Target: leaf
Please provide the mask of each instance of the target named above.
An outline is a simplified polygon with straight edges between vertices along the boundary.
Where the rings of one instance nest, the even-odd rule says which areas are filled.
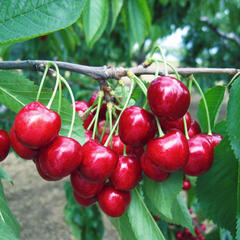
[[[3,187],[1,181],[0,182],[0,240],[19,240],[20,238],[20,226],[18,222],[17,222],[15,218],[12,214],[7,204],[3,189]]]
[[[8,108],[17,113],[24,105],[29,103],[35,101],[38,89],[38,86],[34,85],[34,83],[23,76],[19,74],[13,72],[7,71],[0,71],[0,103],[4,104]],[[62,106],[60,115],[62,122],[62,126],[60,134],[64,136],[67,136],[70,128],[73,108],[72,110],[71,105],[66,99],[62,98]],[[85,136],[84,131],[80,117],[76,114],[74,126],[73,131],[71,137],[73,138],[82,144],[85,142]],[[39,101],[46,105],[51,97],[52,92],[48,89],[43,88]],[[57,111],[58,105],[58,96],[56,95],[51,108],[52,110]]]
[[[128,12],[129,24],[130,38],[133,39],[129,41],[137,43],[140,45],[143,43],[150,29],[151,25],[151,14],[146,0],[130,0],[132,1],[128,1]]]
[[[80,16],[84,6],[86,0],[47,0],[43,1],[33,0],[29,1],[7,0],[2,0],[0,3],[0,44],[5,44],[10,42],[14,43],[22,41],[62,29],[67,27],[74,23]]]
[[[218,126],[215,131],[225,136],[223,139],[215,149],[215,155],[214,162],[210,170],[204,174],[199,176],[197,182],[196,189],[198,201],[202,210],[213,222],[217,224],[221,227],[230,230],[233,235],[235,235],[236,223],[237,199],[237,184],[238,180],[237,169],[237,161],[231,148],[229,139],[226,135],[218,131]],[[222,127],[223,121],[221,124],[221,129],[226,131],[226,121],[225,124],[225,128]]]
[[[4,179],[11,182],[12,184],[12,181],[10,177],[8,175],[3,169],[0,165],[0,179]]]
[[[111,29],[110,27],[111,31],[112,31],[115,26],[117,18],[118,18],[120,12],[123,5],[123,0],[111,0],[111,8],[112,18]]]
[[[178,194],[182,189],[182,182],[183,176],[181,172],[179,171],[180,172],[172,173],[171,175],[166,181],[162,182],[156,182],[146,177],[145,176],[143,188],[144,192],[144,193],[151,201],[155,208],[163,215],[169,218],[171,218],[172,214],[171,213],[171,207]]]
[[[208,91],[204,94],[206,99],[209,111],[210,119],[210,125],[212,129],[215,126],[218,116],[224,97],[225,91],[225,87],[221,86],[216,86],[212,88],[207,90]],[[199,104],[197,114],[200,125],[203,132],[207,132],[208,130],[207,124],[207,120],[205,108],[203,102],[202,98]]]
[[[132,191],[132,197],[130,205],[128,209],[128,213],[129,221],[132,227],[134,234],[135,232],[136,239],[146,239],[163,240],[165,239],[162,233],[145,204],[142,197],[136,188]]]
[[[87,43],[90,47],[99,39],[106,27],[108,18],[109,10],[108,4],[108,0],[87,0],[86,6],[83,13],[83,23],[84,31],[86,35],[86,41]]]

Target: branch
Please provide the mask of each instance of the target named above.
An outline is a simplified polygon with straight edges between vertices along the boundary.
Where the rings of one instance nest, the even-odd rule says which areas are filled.
[[[122,77],[127,76],[127,72],[128,70],[132,71],[135,75],[140,75],[144,74],[149,75],[154,75],[156,70],[153,66],[147,67],[142,66],[144,65],[139,65],[135,67],[127,68],[106,66],[96,67],[76,64],[65,62],[56,61],[40,60],[26,60],[22,61],[0,61],[0,69],[6,69],[4,70],[15,69],[26,69],[36,71],[43,71],[45,63],[54,62],[58,65],[59,69],[66,70],[86,75],[91,77],[97,80],[118,79]],[[180,75],[187,76],[193,74],[226,74],[233,75],[240,71],[240,69],[232,68],[177,68],[177,70]],[[159,75],[164,75],[164,70],[162,67],[159,71]],[[168,69],[169,74],[174,74],[173,69]]]
[[[240,46],[240,36],[239,36],[234,33],[227,33],[218,28],[213,24],[209,21],[208,17],[202,17],[201,16],[200,21],[205,24],[219,36],[225,39],[233,41],[239,46]]]

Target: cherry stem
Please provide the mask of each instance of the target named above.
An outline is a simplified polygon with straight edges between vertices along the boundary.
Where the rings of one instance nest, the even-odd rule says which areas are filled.
[[[100,139],[100,143],[101,142],[105,133],[106,129],[107,126],[109,121],[109,117],[108,114],[106,114],[106,118],[103,131],[102,132]]]
[[[160,124],[158,117],[154,115],[157,125],[159,136],[162,137],[164,136],[164,132],[163,132],[161,127]]]
[[[95,121],[96,117],[96,116],[95,114],[92,120],[87,129],[88,130],[90,130]]]
[[[47,73],[48,73],[48,70],[51,64],[49,63],[47,63],[46,66],[43,76],[41,80],[41,81],[38,91],[36,99],[36,101],[39,101],[40,95],[45,81]]]
[[[186,139],[189,139],[188,131],[187,126],[186,118],[184,114],[183,118],[184,130]]]
[[[110,101],[107,105],[108,112],[109,118],[109,122],[110,132],[111,132],[113,127],[112,122],[112,104]],[[111,138],[111,145],[110,143],[112,149],[112,136]]]
[[[207,120],[208,130],[208,135],[212,135],[211,127],[210,122],[210,118],[209,111],[206,99],[204,94],[200,86],[196,80],[193,75],[190,75],[189,79],[193,81],[193,82],[196,86],[198,88],[199,92],[200,93],[203,100],[204,105],[206,113]]]
[[[124,143],[123,145],[123,156],[127,156],[126,149],[126,145]]]
[[[71,89],[71,88],[66,80],[59,74],[61,81],[64,83],[68,90],[72,101],[73,110],[72,113],[72,118],[70,128],[68,133],[68,137],[72,137],[71,136],[73,130],[75,119],[76,112],[75,107],[76,109],[75,102],[75,101],[73,93]]]
[[[192,80],[189,76],[188,81],[188,89],[191,96],[192,86]]]
[[[102,104],[102,100],[104,96],[104,92],[100,90],[98,93],[98,99],[97,110],[95,116],[96,118],[95,119],[93,132],[92,139],[94,139],[96,134],[98,121],[100,109]]]
[[[121,85],[122,96],[122,100],[124,103],[126,98],[125,85],[122,79],[120,80],[119,81],[120,86]]]
[[[156,79],[158,77],[159,73],[159,63],[160,62],[154,61],[156,65],[155,78]]]
[[[228,88],[236,78],[240,75],[240,71],[238,71],[232,78],[226,86],[226,88]]]
[[[141,89],[145,96],[147,96],[147,89],[146,87],[140,78],[138,78],[135,74],[130,71],[127,71],[127,74],[129,78],[134,80]]]
[[[84,111],[80,117],[82,120],[82,121],[86,121],[85,120],[89,114],[89,113],[94,111],[98,108],[93,106],[95,105],[91,105],[85,112]]]
[[[133,92],[134,87],[135,83],[134,85],[134,81],[131,77],[131,82],[130,89],[129,93],[123,108],[119,115],[118,119],[116,121],[114,126],[113,127],[113,128],[110,133],[104,145],[106,147],[108,146],[108,142],[109,142],[114,132],[117,127],[121,116],[124,110],[126,109],[130,99]]]

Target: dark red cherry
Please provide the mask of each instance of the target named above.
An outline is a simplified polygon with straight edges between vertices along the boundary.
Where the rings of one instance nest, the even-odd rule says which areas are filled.
[[[181,231],[177,231],[175,234],[176,239],[178,240],[182,240],[183,236],[182,232]]]
[[[62,136],[58,136],[47,146],[43,148],[39,151],[38,159],[40,166],[44,173],[53,178],[57,178],[59,179],[64,177],[70,174],[79,166],[82,161],[82,148],[80,144],[74,139]]]
[[[13,150],[22,158],[27,160],[34,159],[37,155],[38,151],[31,148],[27,147],[20,143],[15,134],[14,125],[13,125],[10,131],[10,139]]]
[[[111,143],[111,139],[108,144],[108,148],[112,149],[113,150],[119,154],[119,155],[123,155],[124,149],[124,145],[119,136],[120,135],[115,135],[117,136],[112,136],[112,146]],[[110,134],[105,134],[103,137],[102,142],[104,145],[106,141],[109,135]],[[132,149],[131,147],[126,145],[126,152],[129,153],[133,150]]]
[[[104,185],[104,182],[100,183],[93,183],[88,181],[82,176],[80,174],[78,170],[75,170],[71,175],[70,179],[74,190],[80,197],[85,198],[91,198],[95,196],[100,192]]]
[[[144,146],[149,140],[153,138],[157,131],[157,127],[156,122],[153,115],[149,112],[140,107],[136,106],[132,106],[125,109],[120,118],[119,125],[119,135],[123,143],[130,146],[137,147]]]
[[[62,178],[48,176],[41,167],[38,160],[36,158],[35,163],[36,167],[39,174],[44,180],[49,181],[56,181],[61,179]]]
[[[87,142],[83,145],[83,160],[79,170],[82,176],[83,176],[88,180],[94,182],[101,182],[105,181],[108,177],[110,177],[114,170],[117,164],[118,160],[118,154],[110,149],[107,148],[92,140]]]
[[[31,148],[36,149],[48,145],[58,134],[61,128],[61,119],[59,115],[55,112],[45,107],[42,103],[38,102],[32,102],[23,107],[17,115],[14,122],[15,128],[15,133],[18,140],[24,145]]]
[[[43,41],[45,41],[47,39],[47,35],[42,35],[41,37],[40,35],[40,40]]]
[[[204,134],[202,135],[206,136],[212,145],[214,149],[217,145],[218,145],[223,138],[223,136],[220,136],[222,135],[216,133],[212,133],[212,135]]]
[[[102,191],[98,194],[98,201],[99,205],[103,211],[104,212],[108,215],[112,217],[119,217],[124,213],[128,206],[130,202],[131,198],[131,193],[128,191],[115,190],[113,186],[105,186]]]
[[[139,148],[132,147],[129,151],[129,153],[127,150],[127,153],[134,154],[136,155],[139,160],[144,152],[144,147],[137,147]]]
[[[196,135],[188,141],[189,145],[189,159],[186,165],[184,167],[182,171],[188,175],[193,176],[199,176],[199,175],[204,173],[210,169],[212,165],[214,157],[214,153],[212,144],[210,142],[207,137],[202,134],[197,134],[199,135]]]
[[[148,156],[162,171],[173,172],[178,170],[182,168],[187,162],[189,153],[188,142],[185,136],[181,131],[177,130],[170,130],[169,132],[162,137],[153,139],[148,142],[147,147],[147,151],[146,151]]]
[[[82,206],[87,207],[93,204],[97,201],[97,197],[95,196],[91,198],[82,198],[81,195],[80,197],[76,191],[73,191],[73,194],[76,201]]]
[[[184,190],[188,191],[191,187],[191,182],[190,181],[185,179],[184,181],[183,179],[183,190]]]
[[[188,131],[189,138],[191,138],[196,135],[200,133],[201,133],[201,128],[199,124],[196,120],[192,120],[191,123],[190,127]]]
[[[149,105],[153,113],[162,119],[173,121],[183,117],[186,113],[189,107],[190,103],[190,95],[188,90],[186,86],[181,82],[175,78],[168,76],[162,76],[152,81],[148,89],[147,96]]]
[[[106,118],[107,106],[106,102],[105,104],[104,102],[101,106],[100,110],[99,117],[101,120]],[[89,106],[92,106],[97,97],[98,93],[99,92],[97,92],[93,94],[89,101]],[[94,106],[98,106],[96,105],[98,104],[94,105]]]
[[[102,120],[98,122],[98,125],[97,130],[99,135],[101,136],[102,133],[104,129],[105,123],[107,121],[104,120]],[[110,127],[108,126],[106,126],[105,130],[105,134],[109,134],[110,132]]]
[[[112,183],[115,189],[121,190],[128,191],[134,188],[138,183],[141,179],[142,172],[140,166],[140,164],[138,158],[134,155],[130,155],[126,156],[120,156],[116,167],[113,173],[110,178],[110,180]]]
[[[166,172],[160,170],[156,164],[155,164],[148,158],[146,153],[143,153],[141,157],[141,162],[140,160],[141,167],[143,171],[146,175],[148,177],[153,180],[158,182],[162,182],[166,180],[167,180],[170,175],[170,173]]]
[[[10,148],[10,139],[8,133],[4,130],[0,129],[0,161],[3,161],[7,156],[9,152]]]
[[[162,130],[166,132],[167,131],[173,129],[178,129],[184,133],[184,127],[183,118],[181,118],[174,121],[170,121],[164,120],[159,119]],[[191,117],[189,113],[187,112],[185,115],[187,125],[187,129],[191,128],[190,127],[191,121]]]

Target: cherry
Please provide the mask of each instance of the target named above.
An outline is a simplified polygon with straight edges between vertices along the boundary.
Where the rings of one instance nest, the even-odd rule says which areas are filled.
[[[82,206],[87,207],[93,204],[97,201],[97,197],[95,196],[91,198],[83,198],[77,194],[79,193],[75,191],[73,191],[73,194],[76,201]]]
[[[218,145],[223,138],[223,136],[220,136],[222,135],[216,133],[212,133],[212,135],[204,134],[202,135],[206,136],[212,145],[214,149],[217,145]]]
[[[141,167],[143,171],[146,175],[147,176],[151,179],[158,182],[162,182],[166,180],[167,180],[170,175],[170,173],[166,172],[160,170],[157,165],[152,162],[148,157],[146,153],[142,153],[144,154],[141,157],[141,162],[140,160]]]
[[[112,183],[115,189],[121,190],[128,191],[134,188],[141,179],[141,170],[139,161],[135,155],[129,155],[127,156],[120,156],[116,167],[113,173],[110,178],[110,180]]]
[[[98,125],[97,130],[99,135],[101,135],[104,129],[105,124],[106,120],[102,120],[98,122]],[[108,126],[106,126],[105,131],[104,133],[107,134],[111,133],[110,132],[110,127]]]
[[[202,230],[205,231],[206,231],[206,226],[203,224],[201,224],[199,225]]]
[[[41,37],[40,35],[40,40],[43,41],[45,41],[47,39],[47,35],[42,35]]]
[[[214,154],[213,147],[207,137],[202,134],[197,134],[199,135],[196,135],[188,141],[189,145],[189,159],[187,163],[183,168],[183,172],[191,176],[199,176],[199,175],[204,173],[210,169],[213,162]]]
[[[37,155],[37,153],[38,151],[25,146],[26,145],[21,144],[17,138],[15,134],[14,125],[13,125],[10,131],[10,139],[12,147],[17,154],[22,158],[28,160],[35,158]]]
[[[61,179],[62,178],[52,177],[48,175],[44,171],[41,167],[38,160],[36,160],[35,163],[37,170],[39,174],[44,180],[49,181],[56,181]]]
[[[71,183],[75,192],[77,192],[78,196],[82,197],[83,198],[91,198],[95,196],[100,192],[104,185],[104,182],[100,183],[93,183],[88,181],[83,177],[82,177],[78,171],[79,170],[75,170],[71,175],[70,179],[71,181]]]
[[[113,172],[117,164],[118,158],[118,154],[111,150],[101,145],[95,141],[90,140],[83,145],[83,160],[81,165],[79,168],[80,174],[86,178],[88,180],[94,182],[102,182],[106,180]]]
[[[104,102],[101,106],[99,114],[99,117],[101,120],[106,118],[107,106],[106,102],[105,104]],[[89,106],[92,106],[97,97],[98,93],[99,92],[97,92],[93,94],[89,101]],[[98,105],[94,105],[94,107],[96,106]]]
[[[184,181],[183,179],[183,190],[184,190],[188,191],[191,187],[191,182],[190,181],[185,179]]]
[[[157,216],[153,216],[153,217],[155,221],[159,221],[161,219]]]
[[[196,120],[192,120],[191,123],[190,127],[188,131],[189,138],[191,138],[196,135],[200,133],[201,133],[201,128],[199,124]]]
[[[72,173],[80,164],[82,160],[82,148],[80,144],[75,140],[71,138],[62,136],[58,136],[47,146],[43,148],[39,151],[38,159],[40,166],[44,173],[52,178],[56,178],[59,179],[64,177]]]
[[[9,152],[10,148],[10,139],[8,133],[4,130],[0,129],[0,161],[3,161],[7,156]]]
[[[136,106],[132,106],[125,109],[120,118],[119,125],[119,135],[123,143],[124,143],[131,146],[136,147],[144,146],[151,138],[153,138],[157,131],[157,127],[156,122],[153,115],[149,112],[140,107]]]
[[[17,115],[15,119],[15,133],[18,140],[24,145],[31,148],[36,149],[48,145],[58,134],[61,128],[61,118],[56,112],[52,111],[45,107],[42,103],[38,102],[31,102],[21,109]]]
[[[194,229],[197,236],[201,235],[201,231],[198,227],[194,227],[196,228]]]
[[[183,117],[187,111],[189,107],[190,103],[190,95],[188,90],[186,86],[181,82],[175,78],[168,76],[162,76],[152,81],[148,89],[147,96],[149,105],[153,113],[161,119],[172,121],[176,120]]]
[[[189,151],[188,146],[188,142],[184,135],[181,131],[177,130],[172,130],[162,137],[153,139],[148,142],[147,147],[147,151],[146,151],[148,156],[162,171],[173,172],[178,170],[184,166],[187,163],[188,159]]]
[[[181,231],[177,231],[175,234],[176,239],[177,239],[181,240],[183,236],[183,235]]]
[[[167,131],[173,129],[178,129],[184,133],[184,125],[183,118],[181,118],[174,121],[170,121],[164,120],[159,119],[161,127],[162,127],[162,130],[166,132]],[[191,124],[191,117],[189,113],[187,112],[185,115],[187,125],[187,129],[189,129]]]
[[[89,130],[85,130],[84,132],[85,134],[85,138],[86,142],[92,139],[93,132]]]
[[[104,212],[108,215],[112,217],[119,217],[124,213],[128,206],[130,202],[131,198],[131,193],[128,191],[122,191],[114,189],[112,186],[106,185],[103,189],[98,195],[98,201],[99,205]]]

